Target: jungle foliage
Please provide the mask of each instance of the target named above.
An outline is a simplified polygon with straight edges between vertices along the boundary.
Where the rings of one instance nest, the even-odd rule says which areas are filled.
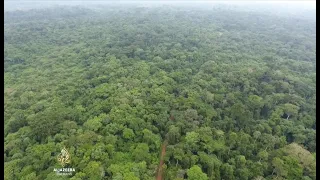
[[[255,13],[215,8],[209,10],[162,7],[113,8],[100,11],[78,7],[74,8],[61,7],[57,9],[50,9],[6,12],[4,22],[4,64],[5,100],[4,104],[5,144],[5,179],[36,180],[82,179],[145,180],[155,179],[162,142],[168,140],[164,168],[164,178],[172,180],[200,180],[297,179],[316,179],[316,70],[316,22]],[[57,176],[52,169],[60,167],[56,157],[64,146],[70,151],[71,163],[67,165],[76,169],[72,176]]]

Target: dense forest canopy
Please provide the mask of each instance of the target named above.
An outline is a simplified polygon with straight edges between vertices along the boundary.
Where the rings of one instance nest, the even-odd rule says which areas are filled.
[[[316,179],[316,33],[316,20],[288,17],[216,6],[204,8],[178,7],[170,6],[141,7],[112,6],[93,8],[59,6],[54,8],[8,11],[4,14],[4,73],[5,176],[7,180],[59,180],[70,179],[147,180],[156,179],[160,158],[163,162],[162,167],[163,179],[174,180],[204,180],[295,179],[312,180]],[[65,166],[75,168],[75,172],[68,176],[57,175],[53,168],[62,168],[56,157],[65,146],[69,150],[71,162]]]

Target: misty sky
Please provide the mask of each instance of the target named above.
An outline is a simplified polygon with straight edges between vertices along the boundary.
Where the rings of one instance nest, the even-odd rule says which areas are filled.
[[[177,0],[165,0],[167,1],[159,0],[145,0],[141,1],[137,0],[121,0],[119,1],[113,1],[112,4],[118,3],[122,3],[151,4],[155,5],[164,4],[173,4],[177,5],[181,4],[185,5],[194,3],[199,5],[204,4],[211,4],[209,5],[220,4],[231,5],[250,9],[255,8],[262,8],[271,10],[272,8],[281,9],[294,12],[295,11],[307,10],[309,9],[316,10],[316,1],[314,0],[297,1],[293,0],[289,1],[277,1],[255,0],[244,1],[240,0],[226,1],[220,0],[212,1],[208,0],[204,1],[197,1],[187,0],[183,1]],[[33,1],[27,0],[4,0],[4,9],[7,10],[25,9],[45,7],[49,7],[53,5],[81,5],[92,4],[90,5],[99,4],[106,4],[111,3],[111,0],[100,0],[82,1],[60,0],[31,0]]]

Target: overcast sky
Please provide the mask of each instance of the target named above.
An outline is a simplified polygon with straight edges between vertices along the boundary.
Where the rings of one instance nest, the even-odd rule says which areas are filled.
[[[235,5],[241,7],[241,6],[246,8],[249,7],[264,7],[264,9],[267,5],[270,9],[274,7],[278,9],[280,8],[288,10],[298,11],[307,9],[311,9],[316,10],[316,0],[308,0],[301,1],[296,0],[286,1],[254,0],[245,0],[247,1],[239,0],[226,1],[224,0],[200,0],[202,1],[186,0],[183,1],[179,0],[165,0],[167,1],[159,0],[145,0],[141,1],[137,0],[119,0],[117,1],[113,1],[113,5],[115,2],[120,3],[140,3],[147,4],[145,3],[154,4],[189,4],[193,3],[200,4],[224,4]],[[4,5],[5,5],[4,9],[7,10],[11,9],[13,10],[17,8],[22,10],[25,6],[29,9],[31,7],[37,7],[41,5],[47,6],[56,5],[73,5],[96,4],[109,3],[113,0],[90,0],[84,1],[62,0],[4,0]]]

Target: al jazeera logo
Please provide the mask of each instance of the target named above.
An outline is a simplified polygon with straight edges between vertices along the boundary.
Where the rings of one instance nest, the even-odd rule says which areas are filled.
[[[59,175],[72,175],[72,172],[75,172],[75,169],[73,168],[65,168],[66,164],[69,164],[71,160],[70,155],[66,148],[64,147],[61,151],[61,152],[57,157],[58,162],[60,163],[63,168],[54,168],[54,172],[58,173],[56,174]]]

